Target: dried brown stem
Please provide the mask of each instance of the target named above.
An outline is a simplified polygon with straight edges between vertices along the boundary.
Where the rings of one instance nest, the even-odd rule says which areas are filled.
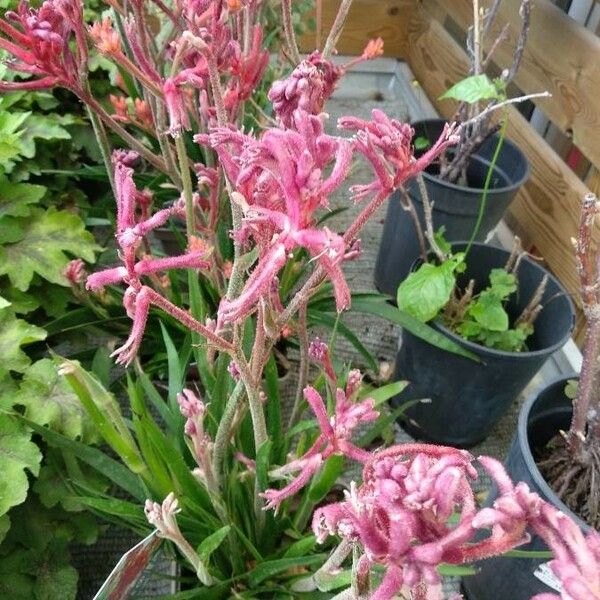
[[[522,0],[519,10],[519,14],[521,18],[521,29],[519,33],[515,50],[513,56],[513,61],[506,75],[502,77],[503,81],[507,84],[513,80],[520,66],[528,36],[530,27],[531,1],[529,0]]]
[[[595,195],[590,193],[585,196],[582,205],[578,239],[576,243],[576,262],[581,284],[583,305],[588,325],[583,354],[583,360],[576,397],[573,403],[573,417],[567,439],[568,448],[572,457],[580,456],[587,435],[598,433],[597,426],[590,428],[588,423],[589,415],[600,410],[600,399],[597,387],[599,366],[598,361],[600,350],[600,272],[597,264],[600,260],[600,253],[592,249],[592,236],[595,217],[600,211],[600,206]]]
[[[515,322],[515,327],[526,325],[532,325],[542,308],[541,301],[546,290],[548,281],[548,276],[546,273],[540,282],[529,302]]]
[[[420,250],[421,258],[426,261],[427,255],[427,250],[422,226],[417,212],[412,199],[404,187],[399,189],[400,195],[400,205],[402,209],[408,212],[412,219],[415,227]]]
[[[324,59],[329,58],[334,51],[338,40],[342,30],[353,0],[342,0],[337,14],[325,44],[322,55]]]
[[[446,261],[446,255],[439,247],[435,239],[435,234],[433,229],[432,208],[433,205],[430,201],[426,186],[422,175],[420,172],[416,177],[423,205],[424,216],[426,228],[425,233],[428,242],[432,250],[440,262]]]

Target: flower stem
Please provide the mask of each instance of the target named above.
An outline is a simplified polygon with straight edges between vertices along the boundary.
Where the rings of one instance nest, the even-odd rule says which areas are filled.
[[[147,148],[138,140],[117,123],[92,96],[80,92],[78,96],[103,122],[118,135],[134,150],[148,162],[163,173],[170,175],[163,159],[153,154],[151,150]]]
[[[182,134],[175,137],[175,144],[177,156],[179,164],[180,175],[183,187],[183,192],[185,204],[185,210],[187,237],[189,242],[196,231],[195,222],[193,200],[193,188],[187,158],[187,154],[185,145],[185,141]]]
[[[244,392],[244,383],[240,380],[236,385],[225,406],[224,411],[221,417],[215,438],[213,454],[213,464],[214,476],[220,489],[223,489],[223,485],[224,463],[226,456],[227,445],[229,441],[231,432],[231,427],[239,404]]]
[[[86,106],[87,110],[99,147],[113,194],[116,199],[116,192],[113,168],[111,162],[111,150],[106,131],[102,122],[89,106]]]

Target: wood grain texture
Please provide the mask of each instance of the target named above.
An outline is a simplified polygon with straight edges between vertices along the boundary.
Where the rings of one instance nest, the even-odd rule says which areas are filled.
[[[416,5],[415,0],[354,0],[347,19],[346,24],[337,46],[338,54],[360,55],[368,41],[374,38],[381,37],[384,41],[384,51],[386,56],[405,59],[408,52],[408,25],[410,16]],[[335,18],[341,0],[323,0],[323,38],[325,38]],[[315,49],[315,33],[310,33],[300,38],[299,45],[302,52],[309,53]]]
[[[529,159],[531,170],[530,178],[510,207],[511,221],[516,221],[525,238],[544,258],[549,268],[562,282],[579,304],[579,285],[570,238],[576,235],[581,200],[588,189],[575,175],[541,137],[515,109],[511,108],[509,112],[508,137],[520,146]],[[438,100],[439,96],[452,85],[465,76],[468,66],[466,54],[437,21],[422,9],[413,13],[409,30],[410,51],[408,61],[412,70],[440,114],[451,119],[455,109],[454,102]]]
[[[531,27],[521,66],[514,82],[526,93],[548,90],[553,97],[536,101],[551,121],[564,133],[571,137],[573,142],[596,167],[600,165],[600,38],[572,19],[548,0],[536,0],[532,4]],[[520,0],[503,0],[487,41],[487,49],[506,22],[510,24],[510,36],[496,50],[492,58],[500,68],[507,68],[512,62],[512,55],[521,21],[518,12]],[[424,5],[430,10],[439,12],[440,7],[465,31],[472,22],[472,0],[424,0]],[[481,4],[489,7],[491,0],[483,0]]]

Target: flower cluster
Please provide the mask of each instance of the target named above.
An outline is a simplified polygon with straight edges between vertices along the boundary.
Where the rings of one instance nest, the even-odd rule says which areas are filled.
[[[313,530],[321,543],[330,535],[338,535],[349,544],[359,543],[363,551],[360,568],[367,571],[375,564],[384,565],[386,572],[378,588],[369,596],[370,600],[390,600],[402,591],[411,591],[419,597],[439,598],[441,579],[437,568],[441,563],[461,564],[501,554],[529,540],[529,531],[536,533],[548,544],[556,556],[550,566],[563,583],[563,595],[541,594],[533,600],[592,600],[600,597],[600,536],[593,531],[586,539],[573,521],[542,500],[523,483],[513,484],[500,463],[489,457],[481,457],[477,460],[498,486],[499,494],[492,507],[477,510],[471,483],[477,476],[472,457],[466,450],[420,444],[407,444],[389,448],[374,454],[364,467],[362,486],[352,484],[345,501],[318,508],[313,517]],[[490,530],[487,536],[476,535],[483,530]],[[457,514],[455,522],[449,518]]]
[[[335,454],[342,455],[364,464],[372,456],[366,451],[353,444],[351,440],[353,433],[360,424],[372,422],[378,418],[379,414],[374,408],[374,400],[370,398],[357,400],[360,384],[360,374],[354,373],[349,377],[345,389],[338,388],[334,390],[335,400],[334,414],[329,416],[321,396],[311,385],[304,388],[304,397],[317,419],[320,432],[314,443],[304,455],[271,472],[271,476],[276,478],[285,477],[293,473],[297,473],[296,477],[281,490],[269,489],[261,495],[267,500],[266,509],[277,508],[283,500],[295,494],[305,486],[314,474],[318,472],[325,460]]]
[[[238,241],[245,242],[252,238],[258,247],[259,261],[238,298],[223,301],[220,308],[220,316],[224,322],[240,320],[254,309],[258,299],[266,295],[274,278],[288,259],[289,254],[297,247],[305,247],[333,281],[337,305],[340,310],[348,307],[350,302],[349,291],[339,264],[346,258],[347,249],[343,238],[325,227],[316,227],[316,210],[328,206],[329,196],[342,185],[351,167],[352,149],[348,141],[325,134],[322,118],[297,110],[294,116],[295,129],[270,128],[257,138],[226,128],[216,128],[208,137],[197,136],[198,141],[210,143],[219,155],[228,177],[234,183],[237,192],[233,199],[241,205],[244,215],[243,227],[236,233]]]
[[[213,442],[209,435],[205,430],[204,423],[207,407],[193,391],[189,389],[184,389],[177,397],[178,402],[181,414],[187,419],[184,428],[185,435],[188,437],[191,452],[198,466],[194,471],[194,475],[210,490],[215,490],[215,485],[212,460],[213,446]]]
[[[83,20],[82,3],[77,0],[45,0],[38,9],[31,8],[28,2],[21,0],[16,12],[8,11],[4,19],[0,19],[0,30],[8,39],[0,37],[0,47],[15,58],[10,64],[11,70],[24,74],[36,76],[33,79],[15,82],[0,82],[0,90],[34,90],[50,88],[58,85],[74,90],[80,88],[80,78],[86,70],[87,50]],[[74,48],[69,43],[75,38]]]
[[[185,268],[190,269],[203,269],[209,266],[206,249],[195,250],[191,249],[185,254],[173,257],[157,258],[148,255],[138,258],[138,251],[146,235],[158,227],[165,224],[171,215],[181,213],[182,207],[180,203],[175,203],[173,207],[160,210],[149,216],[147,195],[137,189],[133,177],[134,171],[132,165],[139,159],[135,153],[116,151],[113,156],[117,209],[116,241],[119,247],[119,255],[122,265],[100,271],[89,276],[87,280],[87,288],[97,292],[108,285],[123,282],[128,286],[123,297],[123,303],[128,315],[133,321],[132,331],[127,341],[112,354],[117,357],[117,361],[126,365],[132,361],[136,354],[142,339],[148,315],[150,305],[154,304],[166,310],[170,309],[168,301],[152,288],[142,283],[142,277],[171,269]],[[142,211],[137,211],[139,205]]]

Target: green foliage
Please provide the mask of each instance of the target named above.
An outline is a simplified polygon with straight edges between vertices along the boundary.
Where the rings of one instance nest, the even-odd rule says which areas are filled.
[[[68,286],[64,271],[70,259],[64,252],[68,252],[73,256],[84,258],[87,262],[93,262],[98,248],[91,233],[85,230],[85,226],[79,217],[67,211],[58,211],[53,207],[46,210],[33,209],[27,218],[15,225],[19,231],[19,239],[9,237],[0,230],[0,275],[8,275],[13,286],[22,291],[27,291],[35,273],[52,283]]]
[[[92,427],[87,415],[78,398],[64,378],[59,376],[56,367],[50,359],[41,359],[26,369],[18,391],[11,398],[13,406],[21,406],[25,408],[24,416],[40,425],[47,426],[71,439],[81,439],[87,442],[92,442],[98,439],[97,433]]]
[[[397,301],[399,310],[406,313],[422,323],[441,317],[449,328],[468,340],[481,344],[487,347],[510,352],[518,352],[524,350],[526,340],[533,332],[533,325],[526,323],[511,327],[506,305],[511,295],[517,292],[517,283],[515,275],[500,268],[491,270],[489,277],[489,286],[478,294],[468,299],[464,306],[457,312],[457,299],[461,297],[460,291],[456,289],[457,283],[456,274],[465,269],[465,253],[451,253],[450,246],[443,237],[443,232],[438,232],[435,239],[448,257],[445,261],[438,263],[425,262],[402,282],[398,288]]]
[[[24,372],[30,363],[30,359],[21,347],[46,338],[46,333],[43,329],[16,317],[10,306],[0,310],[0,382],[4,376],[8,376],[9,371]]]
[[[409,274],[407,278],[400,284],[397,294],[397,300],[398,308],[422,322],[426,322],[434,318],[447,303],[456,284],[456,272],[458,265],[462,263],[463,255],[457,255],[438,265],[431,263],[425,262],[415,271]]]
[[[5,514],[10,508],[23,502],[26,498],[28,486],[27,471],[34,475],[39,473],[39,467],[42,456],[38,446],[31,439],[31,432],[14,417],[4,414],[0,414],[0,460],[2,467],[0,474],[0,515]]]
[[[503,100],[505,96],[502,82],[498,80],[491,81],[488,76],[484,74],[468,76],[454,85],[438,98],[440,99],[452,99],[472,104],[484,100]]]
[[[75,501],[66,474],[70,460],[65,452],[52,453],[19,416],[23,415],[48,431],[54,430],[70,439],[80,439],[92,444],[97,435],[76,396],[49,359],[38,360],[44,351],[40,341],[48,338],[45,326],[49,316],[63,313],[75,300],[63,272],[71,258],[82,258],[92,263],[99,249],[91,233],[87,232],[79,209],[85,206],[81,186],[65,175],[46,176],[44,171],[70,168],[76,171],[87,150],[75,146],[89,127],[81,115],[69,113],[69,103],[47,92],[16,92],[0,94],[0,597],[45,600],[70,600],[76,597],[77,573],[70,564],[68,544],[74,541],[89,543],[95,540],[97,533],[94,516],[82,513],[83,505]],[[95,489],[104,489],[96,475],[89,477],[89,485]],[[5,68],[0,66],[0,78],[8,79]],[[73,109],[80,111],[78,103],[72,102]]]
[[[89,543],[96,539],[97,532],[94,520],[91,515],[67,513],[61,509],[49,509],[42,506],[36,496],[32,494],[28,497],[27,501],[11,511],[12,525],[0,547],[0,597],[23,600],[74,600],[76,596],[78,573],[70,564],[69,544],[73,542]]]
[[[517,291],[516,277],[513,273],[509,273],[502,269],[493,269],[489,275],[490,285],[474,298],[467,307],[464,316],[459,323],[454,326],[455,330],[465,338],[482,344],[488,347],[511,352],[518,352],[524,348],[526,339],[533,331],[532,325],[520,325],[514,328],[510,327],[509,316],[505,309],[505,304],[511,294]]]

